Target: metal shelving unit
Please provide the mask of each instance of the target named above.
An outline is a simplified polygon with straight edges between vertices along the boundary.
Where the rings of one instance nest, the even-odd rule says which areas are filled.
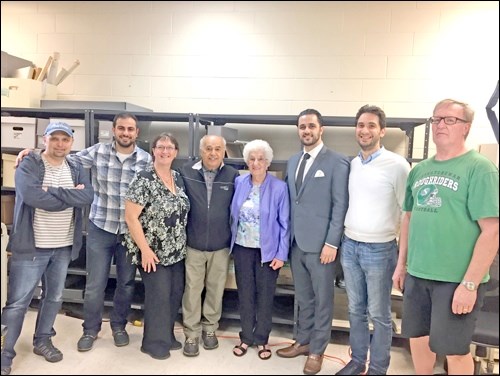
[[[195,156],[198,156],[199,144],[199,135],[201,127],[206,127],[210,125],[217,126],[224,126],[228,124],[247,124],[250,126],[253,124],[267,125],[271,126],[276,125],[285,125],[296,126],[297,117],[288,115],[235,115],[213,114],[196,114],[194,124],[194,146]],[[410,162],[417,162],[428,158],[428,154],[430,131],[430,124],[428,119],[422,118],[386,118],[386,128],[400,129],[405,132],[408,139],[408,146],[406,158]],[[354,128],[355,124],[355,117],[337,116],[323,116],[324,126],[329,127]],[[423,151],[423,158],[414,160],[413,156],[415,128],[422,126],[425,128]],[[286,161],[276,161],[277,164],[286,164]]]
[[[277,125],[296,125],[296,116],[282,115],[241,115],[219,114],[165,113],[114,109],[110,110],[92,109],[14,108],[1,108],[2,116],[33,117],[47,119],[51,117],[83,119],[85,123],[86,147],[98,142],[98,122],[102,120],[111,121],[117,113],[124,111],[132,112],[140,122],[165,122],[186,123],[188,128],[188,159],[194,159],[199,157],[199,140],[207,126],[224,126],[228,124],[242,124],[251,126],[255,124],[272,126]],[[387,128],[396,128],[404,131],[408,141],[408,145],[406,158],[410,162],[417,162],[428,157],[429,134],[430,126],[427,119],[419,118],[387,118]],[[295,334],[297,312],[293,287],[286,287],[277,285],[273,317],[273,323],[282,324],[293,326]],[[83,304],[83,295],[86,275],[85,266],[85,253],[81,252],[80,258],[70,264],[66,286],[63,296],[64,302]],[[226,289],[224,300],[223,317],[230,319],[239,319],[237,304],[237,292],[233,289]],[[423,153],[423,159],[413,159],[414,137],[415,128],[422,126],[425,130]],[[328,127],[354,127],[355,118],[340,116],[324,116],[324,125]],[[106,296],[105,306],[112,306],[112,293],[115,275],[112,268]],[[285,172],[287,160],[274,160],[269,170]],[[225,163],[230,164],[239,169],[245,168],[245,162],[239,158],[225,158]],[[139,293],[138,300],[133,303],[132,308],[142,310],[143,304]],[[16,154],[22,149],[18,148],[2,148],[2,152]],[[346,295],[343,289],[335,288],[336,296]],[[332,326],[332,330],[350,330],[344,326]],[[2,192],[13,192],[16,188],[2,187]],[[393,303],[400,304],[400,298],[393,296]],[[186,158],[179,158],[178,164],[184,162]],[[136,281],[141,282],[139,272],[136,277]],[[35,298],[39,297],[36,291]]]

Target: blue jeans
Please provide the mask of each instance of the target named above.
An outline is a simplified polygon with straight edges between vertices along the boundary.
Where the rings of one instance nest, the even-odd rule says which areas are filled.
[[[352,358],[356,363],[363,364],[367,361],[368,350],[370,349],[370,370],[384,375],[389,367],[392,336],[391,301],[392,277],[397,261],[397,244],[395,240],[384,243],[366,243],[355,241],[344,235],[341,252],[341,259],[348,298],[348,304],[350,328],[350,344],[352,351]],[[373,335],[370,343],[370,335],[368,317],[370,317],[374,327]]]
[[[110,233],[99,228],[89,221],[86,245],[86,267],[87,273],[84,300],[84,321],[82,325],[85,334],[97,335],[101,328],[104,305],[105,291],[107,286],[112,259],[114,258],[116,266],[116,288],[114,293],[113,308],[110,318],[110,323],[112,330],[120,330],[125,328],[134,292],[136,269],[136,265],[132,264],[128,256],[126,247],[121,244],[123,235]]]
[[[8,329],[1,357],[2,368],[12,365],[12,360],[16,355],[14,348],[21,332],[25,316],[35,290],[42,279],[43,292],[39,307],[33,341],[35,345],[42,344],[54,335],[53,326],[57,315],[62,305],[62,292],[64,288],[69,264],[71,260],[71,246],[60,248],[37,250],[35,256],[13,253],[9,260],[10,266],[7,301],[2,313],[1,321],[2,325],[6,325]]]

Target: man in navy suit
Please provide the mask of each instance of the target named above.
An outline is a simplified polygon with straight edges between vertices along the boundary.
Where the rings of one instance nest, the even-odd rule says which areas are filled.
[[[337,254],[344,228],[343,224],[348,205],[348,188],[349,160],[346,156],[328,149],[322,142],[323,126],[323,118],[317,110],[307,109],[299,114],[297,122],[298,135],[304,150],[290,158],[287,167],[287,179],[291,203],[291,256],[290,260],[298,309],[297,331],[296,342],[292,345],[277,351],[277,355],[286,358],[291,358],[301,355],[308,355],[303,372],[309,375],[316,374],[321,370],[324,352],[330,340],[333,314],[333,306],[335,271],[338,262]]]

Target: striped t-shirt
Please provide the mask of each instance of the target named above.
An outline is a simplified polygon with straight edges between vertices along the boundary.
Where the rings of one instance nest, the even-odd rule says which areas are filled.
[[[35,244],[37,248],[58,248],[73,245],[74,225],[73,208],[71,207],[60,211],[46,211],[42,209],[36,208],[34,218],[34,226]],[[45,173],[43,186],[47,186],[69,188],[74,188],[74,184],[69,166],[66,160],[59,166],[54,166],[50,164],[43,158],[45,166]]]

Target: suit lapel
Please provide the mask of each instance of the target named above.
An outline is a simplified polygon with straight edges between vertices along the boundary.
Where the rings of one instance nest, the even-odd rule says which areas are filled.
[[[325,152],[325,146],[323,146],[318,154],[314,160],[312,164],[304,178],[301,188],[299,192],[302,192],[305,186],[311,181],[312,181],[315,174],[318,169],[320,163],[324,156]]]

